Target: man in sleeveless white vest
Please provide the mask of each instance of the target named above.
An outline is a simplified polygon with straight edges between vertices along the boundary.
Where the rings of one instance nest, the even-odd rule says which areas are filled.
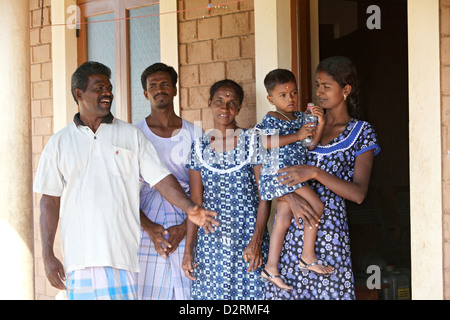
[[[155,300],[159,299],[168,300],[189,300],[191,296],[191,281],[185,276],[181,266],[184,251],[186,228],[186,213],[181,209],[171,204],[163,198],[157,190],[144,182],[141,186],[140,202],[142,231],[139,255],[141,272],[138,277],[138,299],[147,300]],[[176,178],[186,193],[189,193],[189,170],[184,166],[193,140],[202,135],[202,129],[176,115],[174,108],[174,98],[177,94],[177,73],[173,68],[162,63],[156,63],[146,68],[141,77],[142,85],[146,99],[150,102],[151,112],[147,117],[136,124],[153,144],[161,160]]]

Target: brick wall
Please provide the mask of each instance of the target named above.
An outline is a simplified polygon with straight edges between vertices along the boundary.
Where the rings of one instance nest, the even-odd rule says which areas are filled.
[[[441,100],[442,136],[442,151],[443,193],[444,231],[443,229],[444,245],[444,299],[450,299],[450,152],[450,65],[450,0],[441,0],[440,4],[441,26]]]
[[[53,133],[53,113],[52,84],[51,27],[46,27],[41,29],[32,29],[30,33],[31,73],[31,97],[32,119],[32,141],[33,163],[33,173],[35,173],[40,156],[45,145],[48,140]],[[35,259],[35,296],[36,300],[54,299],[58,292],[48,282],[44,271],[41,252],[41,246],[39,226],[39,204],[40,196],[34,193],[34,211]],[[30,0],[30,22],[31,28],[39,27],[41,24],[41,0]],[[47,25],[51,23],[50,12],[50,0],[43,0],[44,9],[43,13],[44,19],[43,25]],[[56,246],[58,252],[58,242]]]
[[[211,111],[208,107],[209,89],[214,82],[227,78],[231,79],[237,82],[243,87],[245,96],[242,110],[237,118],[238,125],[242,127],[250,127],[256,124],[255,69],[254,22],[254,12],[253,1],[249,0],[224,6],[213,7],[224,2],[219,0],[179,0],[179,10],[186,10],[179,14],[180,94],[181,116],[191,122],[202,121],[204,130],[213,127]],[[206,8],[211,1],[213,8],[209,13],[207,9],[194,10],[200,8]]]

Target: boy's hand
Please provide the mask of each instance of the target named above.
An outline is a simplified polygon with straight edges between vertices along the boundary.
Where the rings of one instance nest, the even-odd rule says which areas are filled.
[[[302,141],[308,137],[310,136],[314,136],[316,130],[316,126],[313,125],[315,124],[311,122],[303,125],[297,132],[297,137],[298,141]]]

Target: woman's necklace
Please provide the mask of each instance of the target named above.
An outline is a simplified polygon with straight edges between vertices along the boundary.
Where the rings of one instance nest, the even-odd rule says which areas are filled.
[[[292,121],[287,115],[277,110],[274,111],[280,114],[285,117],[288,121]]]

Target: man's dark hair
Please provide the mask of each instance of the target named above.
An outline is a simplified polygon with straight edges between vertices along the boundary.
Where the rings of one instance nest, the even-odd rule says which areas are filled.
[[[106,75],[110,80],[111,76],[111,72],[110,68],[101,63],[93,61],[87,61],[78,67],[72,76],[71,81],[71,90],[74,100],[78,104],[74,91],[75,89],[79,89],[85,92],[87,88],[90,75],[91,76],[97,74]]]
[[[294,74],[289,70],[285,69],[276,69],[271,71],[265,76],[264,83],[267,93],[270,94],[271,92],[275,87],[277,85],[286,83],[291,82],[295,83],[297,85],[296,79]]]
[[[141,76],[141,82],[143,90],[146,91],[147,89],[147,80],[148,76],[157,72],[168,72],[171,78],[173,88],[174,87],[176,86],[178,77],[177,73],[174,68],[163,63],[158,62],[150,66],[145,69]]]

